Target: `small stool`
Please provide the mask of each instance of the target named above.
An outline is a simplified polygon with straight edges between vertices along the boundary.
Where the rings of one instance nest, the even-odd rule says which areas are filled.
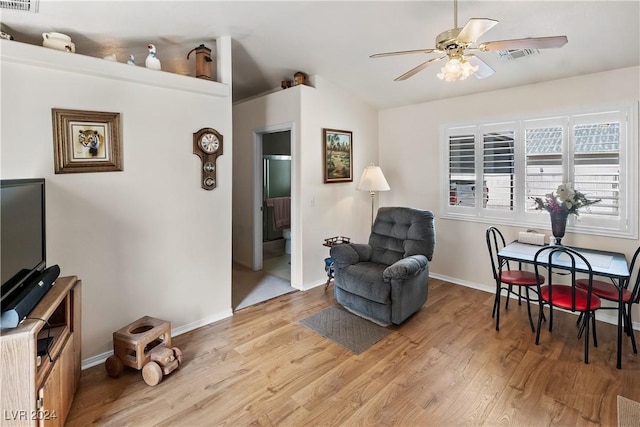
[[[325,284],[325,292],[326,292],[331,281],[334,277],[335,270],[334,267],[334,261],[332,257],[329,257],[324,259],[325,265],[325,270],[327,274],[328,278]],[[323,246],[330,247],[341,244],[346,244],[350,243],[350,238],[343,236],[337,236],[333,237],[324,239]]]

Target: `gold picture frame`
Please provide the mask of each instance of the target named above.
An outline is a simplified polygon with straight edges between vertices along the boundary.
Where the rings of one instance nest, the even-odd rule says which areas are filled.
[[[352,132],[343,130],[329,129],[323,129],[323,159],[324,183],[353,182],[352,141]]]
[[[59,109],[53,108],[52,112],[55,173],[109,172],[116,171],[122,171],[122,151],[120,133],[120,113]]]

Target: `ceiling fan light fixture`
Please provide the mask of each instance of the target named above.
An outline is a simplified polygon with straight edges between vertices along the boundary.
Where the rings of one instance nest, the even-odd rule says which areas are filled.
[[[487,52],[491,51],[506,52],[510,59],[537,53],[539,49],[560,48],[568,42],[567,36],[530,37],[526,38],[488,41],[476,45],[477,40],[497,24],[497,20],[486,18],[470,18],[463,28],[458,28],[457,21],[457,6],[458,0],[454,0],[454,28],[441,32],[436,38],[436,48],[389,52],[374,54],[369,57],[376,58],[408,54],[416,54],[445,53],[446,56],[430,59],[415,67],[394,80],[399,81],[405,80],[441,60],[448,58],[447,63],[436,76],[440,79],[449,82],[464,80],[473,75],[478,79],[483,79],[491,76],[496,72],[490,66],[479,57],[469,51]]]
[[[475,73],[479,67],[471,65],[470,63],[463,58],[452,58],[441,68],[441,72],[437,74],[437,77],[448,82],[452,82],[466,79]]]

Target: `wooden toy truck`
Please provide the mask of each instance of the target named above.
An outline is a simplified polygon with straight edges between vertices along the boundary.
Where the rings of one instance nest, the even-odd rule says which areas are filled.
[[[105,368],[109,376],[116,378],[121,374],[124,365],[142,371],[143,380],[152,387],[159,384],[163,377],[177,369],[182,363],[182,352],[176,347],[171,347],[171,335],[170,322],[145,316],[113,333],[114,354],[105,361]]]

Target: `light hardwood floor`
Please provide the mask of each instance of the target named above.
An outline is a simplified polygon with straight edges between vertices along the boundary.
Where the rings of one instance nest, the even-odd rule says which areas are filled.
[[[529,329],[525,305],[510,304],[509,312],[502,311],[500,332],[496,332],[491,314],[493,295],[431,278],[428,301],[424,308],[363,354],[355,355],[300,325],[298,321],[334,303],[331,286],[326,294],[322,288],[290,294],[238,312],[230,318],[174,338],[174,344],[184,352],[184,364],[155,387],[146,386],[140,372],[127,368],[118,380],[108,377],[102,365],[84,371],[68,421],[69,426],[104,425],[169,425],[173,426],[218,425],[240,426],[257,425],[305,426],[350,425],[454,426],[458,425],[575,426],[616,426],[616,395],[640,401],[640,356],[632,353],[630,341],[625,335],[622,371],[615,369],[615,326],[598,322],[599,347],[591,350],[589,366],[583,363],[583,341],[576,338],[575,316],[555,311],[553,334],[543,329],[539,346],[534,345],[534,335]]]

